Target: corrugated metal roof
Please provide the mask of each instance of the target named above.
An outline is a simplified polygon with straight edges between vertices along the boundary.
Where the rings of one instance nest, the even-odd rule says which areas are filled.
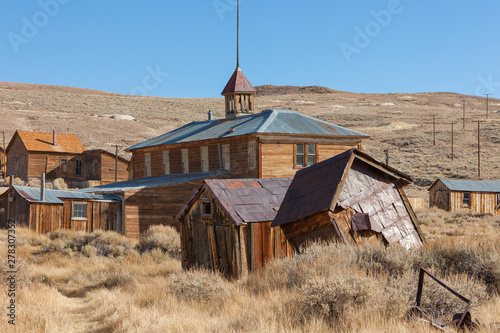
[[[14,136],[13,139],[18,135],[28,151],[41,151],[46,152],[69,153],[74,153],[79,154],[86,150],[75,134],[57,134],[57,145],[53,145],[53,133],[44,133],[21,131],[18,130]],[[8,150],[14,140],[10,140]]]
[[[230,172],[226,170],[220,170],[215,172],[191,174],[174,174],[154,177],[142,178],[119,182],[78,190],[78,192],[94,193],[113,192],[119,192],[144,188],[149,187],[154,187],[167,185],[189,181],[199,179],[204,179],[227,174]]]
[[[181,143],[213,139],[234,137],[258,133],[263,133],[317,135],[341,137],[351,136],[358,137],[368,137],[368,135],[320,120],[294,111],[286,110],[266,110],[262,112],[249,115],[241,116],[231,120],[222,119],[193,122],[167,133],[125,149],[130,150],[161,145]]]
[[[45,198],[44,203],[59,204],[65,203],[60,198],[87,200],[121,200],[120,196],[114,195],[98,195],[89,193],[85,193],[77,191],[69,191],[59,190],[45,189]],[[29,187],[23,186],[13,186],[14,190],[25,199],[30,202],[41,202],[40,197],[40,188]]]
[[[198,193],[204,187],[211,193],[215,200],[232,220],[238,225],[249,223],[264,222],[273,221],[277,213],[277,207],[279,207],[293,178],[273,178],[271,179],[211,179],[205,180],[204,184],[192,197],[178,215],[178,219],[187,211],[196,198]]]
[[[500,193],[500,181],[480,181],[468,180],[446,179],[442,179],[438,179],[449,189],[452,191],[480,192],[491,192]]]
[[[255,93],[256,89],[252,85],[245,76],[239,67],[237,68],[226,85],[221,94],[224,95],[235,92],[251,92]]]

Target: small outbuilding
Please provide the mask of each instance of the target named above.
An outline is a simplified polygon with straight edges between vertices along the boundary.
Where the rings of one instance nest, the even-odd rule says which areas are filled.
[[[293,255],[295,249],[287,240],[279,227],[270,227],[272,222],[291,182],[292,178],[277,178],[273,179],[241,179],[237,180],[215,179],[206,179],[177,216],[180,221],[182,256],[182,263],[184,268],[201,267],[221,272],[228,277],[237,278],[261,269],[267,260],[276,257],[284,257]]]
[[[438,208],[446,211],[469,210],[484,214],[500,215],[500,181],[479,181],[469,180],[447,179],[438,179],[429,189],[429,206]]]
[[[19,186],[13,186],[0,196],[0,227],[5,229],[9,220],[15,221],[18,226],[26,227],[38,233],[46,233],[61,229],[91,232],[98,230],[108,230],[123,233],[121,198],[115,195],[98,195],[73,191],[67,191],[47,189],[43,191],[39,188]]]
[[[319,240],[328,241],[334,240],[345,243],[359,243],[371,240],[381,241],[387,244],[399,243],[407,248],[418,248],[422,246],[423,238],[418,228],[417,219],[402,187],[412,182],[410,177],[390,167],[355,149],[352,149],[341,154],[297,172],[290,186],[272,226],[281,227],[287,239],[297,248],[309,241]]]

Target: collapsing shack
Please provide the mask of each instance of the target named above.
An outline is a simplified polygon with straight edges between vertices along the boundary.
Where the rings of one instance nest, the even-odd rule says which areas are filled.
[[[204,182],[177,216],[180,222],[182,257],[183,268],[200,267],[220,271],[228,277],[237,278],[259,270],[270,258],[292,256],[296,249],[286,240],[280,228],[272,228],[271,224],[290,184],[292,178],[276,178],[274,179],[249,179],[233,180],[211,179]]]
[[[339,155],[297,172],[283,201],[272,225],[274,227],[280,226],[288,239],[297,249],[307,241],[320,240],[327,241],[334,240],[346,243],[360,243],[371,239],[380,240],[387,244],[399,243],[407,248],[418,248],[422,246],[423,238],[418,228],[417,219],[402,188],[411,182],[410,177],[388,166],[384,165],[354,148]]]

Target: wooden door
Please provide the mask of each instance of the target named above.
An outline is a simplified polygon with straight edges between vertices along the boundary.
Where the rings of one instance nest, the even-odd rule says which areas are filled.
[[[226,238],[226,231],[223,226],[219,226],[209,225],[208,229],[209,241],[210,253],[212,258],[212,262],[214,270],[217,270],[227,276],[231,274],[230,268],[231,264],[231,258],[228,254],[228,248]]]
[[[450,192],[445,190],[438,190],[435,192],[434,205],[437,207],[444,210],[449,211],[450,209],[450,202],[449,198],[450,196]]]

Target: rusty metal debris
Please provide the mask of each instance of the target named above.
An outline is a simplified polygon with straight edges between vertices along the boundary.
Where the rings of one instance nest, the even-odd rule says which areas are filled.
[[[466,329],[471,330],[479,327],[478,323],[472,320],[471,314],[469,311],[473,302],[468,299],[447,285],[428,271],[421,267],[419,275],[418,288],[416,294],[412,296],[412,299],[416,298],[415,302],[411,307],[411,319],[428,323],[434,327],[443,331],[446,331],[452,327],[456,329]],[[440,320],[432,316],[422,305],[422,299],[424,280],[426,274],[441,286],[459,299],[464,303],[465,307],[463,311],[452,315],[452,321],[447,323]]]

